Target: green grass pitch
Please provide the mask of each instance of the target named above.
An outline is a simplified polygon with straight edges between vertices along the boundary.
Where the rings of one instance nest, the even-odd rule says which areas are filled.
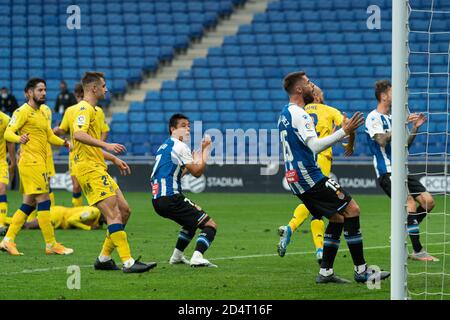
[[[343,286],[333,285],[316,285],[314,281],[318,270],[308,221],[294,234],[286,256],[281,259],[276,253],[278,238],[276,231],[279,226],[288,222],[298,202],[291,194],[188,194],[189,198],[201,206],[219,225],[217,237],[205,256],[220,268],[191,268],[187,266],[170,266],[167,261],[173,250],[179,229],[175,223],[157,216],[153,211],[149,193],[125,193],[133,212],[126,229],[134,257],[142,256],[142,261],[158,261],[158,267],[147,274],[124,274],[120,271],[110,272],[94,271],[92,266],[103,242],[105,231],[56,230],[57,240],[76,250],[71,256],[45,256],[42,236],[39,230],[22,230],[17,239],[18,248],[26,255],[19,257],[13,257],[0,252],[0,271],[2,287],[0,299],[203,299],[361,299],[368,300],[390,298],[390,280],[383,282],[380,289],[369,290],[367,286],[355,283]],[[436,254],[442,261],[433,263],[409,261],[409,272],[417,274],[409,277],[409,290],[413,293],[450,293],[450,259],[445,257],[450,251],[449,238],[442,232],[450,230],[450,223],[446,216],[437,214],[427,218],[421,226],[421,231],[428,230],[428,235],[421,238],[428,243],[428,251]],[[390,263],[389,236],[390,232],[389,201],[385,196],[359,196],[355,197],[361,208],[361,223],[367,262],[389,271]],[[353,265],[343,237],[335,265],[336,274],[352,280]],[[78,265],[81,271],[80,289],[68,289],[67,284],[68,277],[67,266]],[[21,204],[20,195],[16,192],[8,192],[10,215]],[[66,192],[56,192],[57,204],[70,206],[70,194]],[[444,197],[437,199],[436,213],[444,212]],[[441,299],[441,295],[414,296],[414,299]],[[191,243],[185,253],[190,256],[196,243]],[[119,262],[116,252],[113,257]],[[427,272],[427,276],[420,273]]]

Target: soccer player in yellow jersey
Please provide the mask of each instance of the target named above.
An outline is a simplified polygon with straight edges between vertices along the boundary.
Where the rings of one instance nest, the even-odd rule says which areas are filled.
[[[69,155],[69,170],[72,180],[73,189],[72,192],[72,205],[75,207],[82,206],[82,192],[81,187],[76,178],[75,172],[73,166],[73,157],[74,153],[72,151]],[[70,138],[73,145],[73,133],[71,129],[71,125],[74,121],[73,114],[74,114],[75,106],[72,106],[65,110],[64,116],[60,125],[54,128],[53,130],[56,135],[60,136],[70,131]],[[96,119],[97,123],[101,128],[101,140],[106,141],[108,133],[110,129],[105,119],[105,115],[102,109],[96,106],[95,108],[96,112]],[[83,99],[83,90],[81,84],[77,84],[75,88],[75,94],[78,103]]]
[[[314,100],[306,105],[304,109],[310,116],[313,120],[317,132],[317,136],[321,138],[331,135],[342,123],[344,116],[339,110],[324,104],[324,98],[322,90],[316,86],[314,88]],[[294,215],[287,226],[283,226],[279,227],[278,232],[280,236],[280,240],[277,248],[278,254],[282,257],[285,255],[287,247],[290,241],[291,234],[297,230],[306,220],[310,213],[304,204],[300,204],[294,211]],[[313,218],[311,221],[311,231],[316,251],[316,257],[319,263],[321,263],[323,252],[323,242],[325,226],[323,220]],[[323,174],[328,177],[331,173],[332,157],[332,148],[330,147],[317,155],[317,163]],[[348,144],[344,144],[345,150],[345,155],[350,156],[353,152],[355,136],[351,133]]]
[[[46,244],[45,250],[46,254],[60,254],[65,255],[73,253],[73,249],[66,248],[56,241],[50,218],[50,206],[47,161],[47,143],[62,146],[64,145],[70,149],[70,143],[55,136],[49,125],[47,116],[41,106],[45,102],[46,92],[46,81],[38,78],[32,78],[26,84],[25,91],[28,101],[14,112],[6,130],[4,136],[7,141],[21,144],[21,152],[18,167],[23,190],[23,203],[13,216],[11,224],[6,235],[0,244],[0,249],[7,251],[10,255],[23,255],[17,250],[15,239],[26,220],[27,216],[37,207],[39,225]]]
[[[4,235],[6,231],[6,221],[8,210],[8,205],[6,191],[8,185],[11,177],[14,171],[16,161],[15,156],[15,147],[14,143],[6,142],[4,138],[4,133],[8,124],[10,119],[8,115],[0,111],[0,235]],[[10,160],[10,165],[8,165],[6,154],[7,149],[9,154]]]
[[[78,207],[74,208],[69,208],[61,206],[52,206],[50,210],[51,217],[51,221],[54,229],[74,229],[89,230],[98,229],[100,226],[100,219],[101,215],[99,209],[95,207],[87,206]],[[27,229],[35,229],[39,228],[37,219],[32,220],[32,221],[25,223],[24,228]]]
[[[130,174],[130,169],[126,163],[106,151],[117,153],[121,153],[126,150],[123,145],[112,143],[107,143],[101,140],[101,128],[96,119],[96,107],[98,100],[104,99],[107,91],[104,74],[99,72],[86,72],[82,80],[84,92],[84,99],[75,106],[74,119],[72,125],[74,144],[74,166],[76,177],[90,206],[94,205],[99,208],[108,225],[108,232],[101,252],[94,265],[96,270],[117,270],[118,268],[110,256],[116,247],[123,264],[123,271],[127,273],[136,273],[148,271],[156,266],[156,263],[143,263],[132,258],[126,233],[124,229],[131,212],[127,203],[117,184],[108,174],[105,159],[111,161],[118,166],[122,174]]]

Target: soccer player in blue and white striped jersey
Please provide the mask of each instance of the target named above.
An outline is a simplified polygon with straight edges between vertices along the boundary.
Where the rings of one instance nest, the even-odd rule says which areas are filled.
[[[314,100],[314,86],[303,71],[288,74],[284,79],[284,88],[289,95],[290,101],[282,110],[278,122],[284,157],[286,174],[286,179],[292,191],[305,205],[314,217],[318,218],[327,217],[329,221],[324,237],[324,244],[323,257],[316,283],[348,283],[349,281],[336,276],[333,270],[334,261],[339,247],[342,230],[344,230],[344,235],[353,260],[355,273],[353,278],[358,282],[367,282],[373,278],[373,271],[368,268],[364,257],[362,237],[359,218],[360,210],[357,204],[345,190],[335,181],[323,175],[316,161],[316,155],[344,138],[364,123],[362,113],[358,112],[350,119],[344,118],[341,129],[326,137],[318,139],[313,120],[303,107]],[[389,276],[389,272],[381,272],[378,279],[384,279]]]
[[[200,177],[205,169],[210,150],[211,140],[208,136],[202,142],[201,151],[192,153],[189,146],[185,143],[188,139],[190,131],[189,119],[181,114],[175,114],[170,118],[169,125],[170,137],[158,148],[156,155],[156,160],[151,177],[151,182],[153,198],[152,203],[155,210],[160,216],[173,220],[182,226],[173,254],[169,260],[170,264],[188,264],[194,267],[218,267],[203,257],[204,252],[208,249],[214,240],[217,228],[217,224],[206,214],[204,210],[183,195],[181,181],[182,175],[188,172],[196,177]],[[197,228],[201,230],[196,243],[196,248],[189,262],[183,252],[195,235]]]
[[[391,131],[392,127],[391,120],[392,89],[391,84],[388,80],[381,80],[376,82],[375,87],[375,95],[378,101],[377,108],[369,113],[365,123],[367,139],[373,158],[373,162],[378,181],[381,187],[386,194],[391,198]],[[424,261],[439,261],[439,259],[431,255],[424,250],[420,241],[420,233],[419,226],[428,213],[434,208],[435,204],[433,197],[416,177],[412,175],[408,175],[408,187],[409,193],[407,201],[408,211],[407,228],[413,248],[413,252],[410,256],[412,259]],[[408,122],[413,124],[408,141],[408,146],[411,146],[417,133],[419,127],[423,125],[427,120],[424,114],[410,114],[408,118]],[[416,208],[416,200],[418,204]]]

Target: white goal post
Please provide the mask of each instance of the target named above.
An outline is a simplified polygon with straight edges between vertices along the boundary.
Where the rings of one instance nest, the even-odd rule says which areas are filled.
[[[408,0],[392,0],[392,7],[392,119],[392,180],[391,215],[391,300],[403,300],[407,298],[407,272],[406,268],[407,250],[407,234],[406,230],[407,212],[406,202],[407,198],[407,129],[406,124],[408,109],[407,103],[408,53]]]

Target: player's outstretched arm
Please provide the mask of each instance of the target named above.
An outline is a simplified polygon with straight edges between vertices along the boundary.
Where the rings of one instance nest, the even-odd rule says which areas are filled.
[[[131,170],[127,163],[126,162],[111,154],[103,150],[102,150],[105,160],[111,161],[114,164],[119,168],[121,175],[129,175],[131,174]]]
[[[53,128],[53,131],[56,136],[62,136],[67,133],[66,132],[66,131],[61,128],[58,126],[57,126]]]
[[[126,147],[120,144],[112,143],[108,143],[94,138],[87,133],[83,131],[75,131],[73,135],[73,138],[78,141],[91,146],[103,148],[106,151],[118,154],[126,151]]]
[[[346,136],[351,134],[355,132],[357,128],[361,126],[364,122],[363,114],[360,112],[356,112],[351,119],[348,119],[342,123],[342,128],[333,133],[333,134],[323,138],[311,137],[306,140],[307,145],[310,149],[312,151],[317,154],[330,147],[336,143],[341,140]]]

